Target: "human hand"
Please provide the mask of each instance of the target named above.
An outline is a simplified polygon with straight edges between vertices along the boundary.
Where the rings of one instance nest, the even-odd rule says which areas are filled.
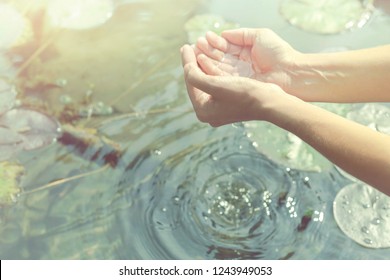
[[[281,88],[274,84],[261,82],[256,80],[245,77],[241,77],[230,75],[218,76],[205,74],[198,65],[194,49],[187,45],[184,45],[181,50],[182,62],[184,69],[185,80],[189,96],[199,120],[208,123],[214,127],[236,122],[252,120],[265,120],[269,121],[267,111],[271,104],[282,97],[288,96]]]
[[[224,31],[221,37],[212,32],[207,32],[205,38],[200,38],[195,47],[195,51],[199,65],[206,74],[221,76],[237,76],[253,78],[259,81],[276,84],[289,93],[294,76],[294,60],[301,54],[295,50],[286,42],[279,37],[272,31],[268,29],[250,29],[244,28],[232,30]]]

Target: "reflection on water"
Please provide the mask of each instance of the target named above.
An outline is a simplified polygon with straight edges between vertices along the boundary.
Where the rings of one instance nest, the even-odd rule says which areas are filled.
[[[18,67],[25,67],[16,79],[19,100],[24,106],[38,108],[80,128],[93,128],[97,131],[85,130],[85,139],[99,139],[89,142],[89,148],[82,149],[73,142],[60,141],[43,149],[20,154],[17,159],[27,170],[21,182],[22,192],[14,205],[1,208],[0,225],[0,257],[7,259],[280,259],[387,259],[390,250],[368,250],[351,241],[338,228],[332,216],[332,202],[338,190],[350,182],[334,168],[323,172],[299,171],[272,161],[249,138],[245,126],[237,125],[214,129],[199,123],[194,115],[183,84],[178,49],[187,39],[183,26],[186,21],[197,14],[207,13],[220,14],[229,21],[252,26],[266,25],[285,35],[286,39],[305,35],[277,16],[277,2],[250,0],[244,2],[253,8],[247,15],[236,13],[243,1],[233,1],[227,6],[225,1],[198,1],[147,0],[143,1],[116,1],[115,13],[102,25],[90,30],[50,29],[45,24],[34,22],[34,37],[27,46],[16,48],[6,56]],[[346,40],[359,42],[353,34],[327,38],[313,36],[311,51],[317,51],[320,45],[338,47]],[[14,0],[14,4],[32,18],[41,14],[46,0],[38,1],[27,10],[22,0]],[[118,151],[116,165],[106,166],[103,158],[112,150]],[[30,64],[24,63],[41,44],[48,44]],[[362,36],[376,36],[371,29],[365,29]],[[388,28],[390,23],[381,17],[381,22]],[[112,108],[101,115],[99,108]],[[291,43],[300,49],[299,42],[291,39]],[[378,36],[378,43],[385,36]]]

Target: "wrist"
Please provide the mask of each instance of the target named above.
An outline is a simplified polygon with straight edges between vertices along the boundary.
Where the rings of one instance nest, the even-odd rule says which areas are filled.
[[[258,104],[259,110],[256,110],[259,112],[256,119],[259,120],[263,120],[274,124],[285,129],[287,128],[285,123],[292,115],[292,111],[296,112],[302,104],[307,103],[293,95],[287,93],[282,89],[278,86],[274,84],[267,84],[268,88],[267,94],[267,98],[263,98]]]
[[[332,54],[307,54],[299,53],[290,64],[288,72],[290,83],[290,87],[287,91],[290,93],[303,100],[312,102],[319,101],[335,101],[337,98],[336,94],[334,90],[339,82],[343,80],[345,73],[342,69],[337,69],[336,67],[337,63]]]

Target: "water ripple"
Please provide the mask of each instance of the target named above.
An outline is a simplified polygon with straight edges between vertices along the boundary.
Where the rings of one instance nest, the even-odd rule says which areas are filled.
[[[122,183],[128,186],[135,185],[127,195],[133,197],[134,203],[131,211],[136,211],[138,215],[123,214],[123,219],[127,219],[127,232],[131,232],[124,242],[134,248],[131,254],[125,257],[148,259],[164,258],[169,259],[253,259],[262,258],[275,259],[290,258],[298,247],[302,247],[302,236],[308,224],[298,229],[305,212],[309,209],[321,209],[325,207],[316,194],[305,186],[306,178],[300,178],[301,174],[292,171],[274,163],[254,150],[252,144],[239,132],[240,128],[226,128],[228,135],[222,138],[209,138],[201,143],[189,140],[211,132],[207,129],[183,131],[182,137],[188,137],[187,147],[169,153],[170,137],[160,139],[160,150],[150,148],[147,154],[130,164]],[[301,202],[297,195],[301,192],[310,192],[305,197],[306,202]],[[316,234],[320,228],[314,226]],[[137,174],[137,180],[131,179]]]

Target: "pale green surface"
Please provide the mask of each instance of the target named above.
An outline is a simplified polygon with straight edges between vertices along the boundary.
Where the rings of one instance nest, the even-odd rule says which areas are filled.
[[[4,206],[12,204],[12,202],[16,200],[16,196],[20,191],[19,185],[19,181],[20,177],[24,171],[24,168],[20,165],[15,163],[7,162],[0,162],[0,207],[4,207]]]
[[[364,247],[373,248],[390,248],[390,197],[365,184],[352,184],[345,187],[338,192],[333,204],[333,211],[335,220],[342,231],[353,240]]]
[[[308,31],[323,34],[331,34],[338,33],[350,28],[357,26],[361,26],[368,20],[369,14],[369,7],[362,3],[368,1],[354,0],[284,0],[280,8],[281,14],[293,25]]]
[[[191,18],[185,23],[184,28],[186,30],[188,38],[188,42],[192,44],[196,42],[199,37],[205,36],[207,31],[213,31],[218,34],[219,34],[224,30],[238,28],[239,24],[227,21],[222,17],[218,15],[210,14],[200,14],[195,16]]]

